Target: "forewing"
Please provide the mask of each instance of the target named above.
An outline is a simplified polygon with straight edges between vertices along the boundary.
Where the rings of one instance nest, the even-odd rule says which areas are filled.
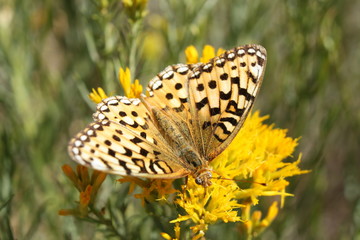
[[[104,100],[97,107],[97,111],[94,115],[95,122],[91,124],[84,130],[75,136],[69,143],[69,152],[74,161],[79,163],[101,171],[122,175],[128,175],[152,178],[178,178],[189,174],[176,154],[168,146],[163,138],[154,125],[151,119],[151,115],[139,99],[129,99],[125,97],[114,96]]]
[[[237,134],[250,110],[262,82],[266,61],[266,51],[263,47],[256,45],[245,45],[231,50],[213,59],[209,62],[198,66],[194,68],[188,77],[189,101],[189,108],[191,113],[192,125],[196,134],[194,142],[198,143],[197,147],[207,160],[211,160],[221,153],[230,143]]]
[[[170,118],[186,138],[190,145],[194,147],[205,159],[212,160],[226,148],[238,132],[251,108],[261,84],[266,63],[266,51],[263,47],[256,45],[246,45],[230,50],[206,63],[202,63],[189,65],[179,64],[168,67],[151,80],[148,86],[149,97],[145,97],[144,100],[150,107],[155,106]]]

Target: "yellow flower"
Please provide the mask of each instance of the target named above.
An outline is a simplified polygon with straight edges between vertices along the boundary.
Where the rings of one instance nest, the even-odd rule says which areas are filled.
[[[188,64],[193,64],[198,62],[198,53],[195,47],[196,46],[190,45],[192,46],[189,46],[185,49],[186,61]]]
[[[98,87],[96,91],[93,87],[91,94],[90,92],[89,97],[95,104],[96,102],[96,104],[101,102],[102,100],[103,99],[108,98],[108,97],[105,92],[101,87]]]
[[[205,45],[203,49],[201,58],[199,60],[199,55],[197,50],[196,49],[192,44],[185,49],[186,62],[189,64],[194,64],[200,62],[204,63],[208,61],[216,56],[218,56],[224,52],[225,52],[225,50],[220,48],[218,50],[215,56],[215,49],[213,46],[209,45]]]
[[[129,97],[130,98],[138,98],[142,92],[143,89],[141,83],[140,85],[139,80],[136,79],[134,83],[131,83],[131,73],[129,68],[125,68],[127,69],[125,70],[122,68],[120,68],[119,71],[119,80],[122,87],[123,87],[125,96]]]
[[[81,165],[77,165],[76,174],[69,165],[63,165],[62,169],[64,173],[73,183],[76,188],[79,192],[79,203],[77,208],[71,209],[65,209],[59,210],[58,214],[65,216],[69,215],[73,215],[81,217],[85,217],[88,215],[89,205],[92,205],[95,201],[98,191],[101,185],[105,179],[107,174],[96,170],[94,170],[91,176],[91,178],[87,168]]]
[[[209,45],[205,45],[202,52],[202,56],[200,60],[200,62],[204,63],[209,61],[211,59],[215,57],[215,48],[213,46]]]

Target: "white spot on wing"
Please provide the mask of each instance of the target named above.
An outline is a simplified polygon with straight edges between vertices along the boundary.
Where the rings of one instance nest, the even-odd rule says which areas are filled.
[[[251,48],[249,48],[248,51],[249,54],[252,54],[256,52],[255,49]]]
[[[80,135],[80,139],[83,141],[86,141],[87,137],[86,135],[82,135],[81,137]]]
[[[212,65],[213,64],[207,64],[202,68],[205,70],[209,69]]]
[[[234,58],[235,56],[236,55],[232,52],[228,54],[228,58]]]
[[[223,63],[225,60],[226,59],[221,58],[217,60],[216,59],[216,64],[220,64],[219,65]]]
[[[245,54],[245,53],[244,49],[239,49],[237,53],[239,54],[237,55],[241,55]]]
[[[105,111],[109,108],[105,105],[102,105],[100,108],[101,111]]]
[[[124,98],[122,98],[120,101],[125,104],[130,104],[132,103],[128,100],[130,99]]]
[[[78,155],[80,152],[78,148],[72,148],[72,151],[74,155]]]
[[[118,100],[114,99],[110,100],[106,103],[111,105],[112,104],[117,104],[118,102]]]
[[[138,105],[139,105],[141,101],[139,100],[141,99],[133,99],[132,103],[137,106]]]
[[[98,117],[99,120],[101,120],[105,119],[105,115],[101,113],[99,113],[97,117]]]
[[[178,74],[179,73],[183,73],[189,70],[190,69],[186,66],[183,66],[177,69]]]
[[[257,51],[256,54],[257,56],[263,59],[265,59],[265,56],[259,51]]]
[[[76,140],[74,144],[76,147],[80,147],[82,144],[82,142],[78,140]]]
[[[157,81],[153,84],[152,88],[155,90],[156,90],[162,86],[162,82],[161,81]]]
[[[170,72],[166,72],[163,76],[163,78],[167,79],[171,77],[171,74],[172,76],[174,72],[172,71],[168,71]]]

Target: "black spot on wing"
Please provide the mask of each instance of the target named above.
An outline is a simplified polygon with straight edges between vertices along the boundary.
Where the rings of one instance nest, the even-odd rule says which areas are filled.
[[[236,84],[239,85],[240,83],[240,78],[238,77],[231,77],[231,82],[232,84]]]
[[[125,147],[124,148],[125,152],[124,155],[130,157],[132,156],[132,151],[129,149]]]
[[[239,94],[245,96],[245,98],[248,102],[249,101],[254,98],[252,95],[248,93],[247,89],[243,88],[239,88]]]
[[[231,92],[232,94],[231,90],[227,93],[223,93],[225,92],[220,91],[220,99],[223,100],[229,100],[231,96]]]
[[[149,152],[146,150],[142,148],[140,150],[140,154],[145,157],[146,157]]]
[[[222,139],[216,134],[214,134],[214,137],[220,142],[224,142],[225,140],[226,139]]]
[[[115,157],[116,154],[114,150],[110,148],[108,150],[108,155],[113,156],[111,157]]]
[[[147,173],[145,166],[144,160],[143,159],[135,158],[130,159],[134,162],[133,163],[139,167],[140,167],[140,173]]]
[[[228,74],[226,73],[222,73],[224,74],[220,75],[220,79],[223,80],[227,80],[228,78]]]
[[[214,115],[220,114],[220,108],[211,108],[210,111],[210,115],[212,116],[216,116]]]
[[[208,85],[211,89],[215,89],[217,86],[217,84],[215,80],[212,80],[208,82]]]
[[[175,89],[178,90],[182,88],[183,87],[181,83],[176,83],[175,85]]]
[[[258,56],[257,59],[259,65],[262,66],[264,65],[265,60],[262,58]]]
[[[135,137],[129,141],[133,142],[135,144],[142,142],[143,142],[140,138],[136,137]]]
[[[187,98],[179,98],[179,99],[182,103],[186,103],[188,101]]]
[[[114,134],[112,137],[114,140],[120,142],[121,140],[118,136]]]
[[[203,84],[201,83],[197,85],[197,90],[199,91],[203,91],[205,89]]]
[[[219,124],[218,122],[216,126],[221,128],[223,131],[223,133],[228,135],[232,132],[228,131],[228,130],[225,125],[224,123],[220,122]]]
[[[220,121],[223,122],[228,122],[232,124],[234,126],[236,126],[238,122],[235,118],[231,117],[223,117],[225,118],[220,118]]]
[[[127,175],[131,175],[131,169],[128,168],[126,162],[122,161],[123,160],[118,160],[120,166],[122,166],[126,172]]]
[[[204,97],[201,101],[196,103],[196,106],[197,110],[201,110],[207,103],[208,105],[208,98],[206,97]]]

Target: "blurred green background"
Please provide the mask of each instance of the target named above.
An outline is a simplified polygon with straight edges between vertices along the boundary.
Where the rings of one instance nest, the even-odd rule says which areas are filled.
[[[296,195],[287,199],[277,218],[260,238],[265,239],[360,239],[360,45],[360,2],[351,0],[287,0],[281,1],[209,0],[205,1],[149,0],[143,18],[130,10],[125,11],[121,1],[107,0],[35,0],[31,1],[1,0],[0,6],[0,239],[102,239],[103,235],[91,224],[69,217],[57,216],[58,209],[71,207],[78,198],[78,194],[62,173],[61,165],[71,163],[66,149],[68,140],[88,123],[95,108],[87,96],[91,88],[101,86],[109,93],[122,94],[117,78],[117,68],[129,66],[134,76],[144,84],[167,65],[185,61],[183,50],[191,43],[200,49],[206,44],[227,49],[243,44],[254,43],[263,45],[268,50],[268,62],[264,82],[254,109],[270,115],[269,123],[289,130],[289,137],[301,137],[297,153],[302,153],[302,168],[313,170],[309,174],[293,177],[287,191]],[[139,208],[128,226],[125,219],[120,223],[129,227],[124,230],[129,239],[160,239],[159,232],[153,229],[154,221],[146,215],[145,210]],[[109,200],[119,211],[141,204],[131,197],[125,198],[127,189],[108,178],[99,201],[104,204]],[[221,224],[207,235],[210,240],[227,234],[229,239],[239,239],[235,232],[229,232],[226,224]]]

